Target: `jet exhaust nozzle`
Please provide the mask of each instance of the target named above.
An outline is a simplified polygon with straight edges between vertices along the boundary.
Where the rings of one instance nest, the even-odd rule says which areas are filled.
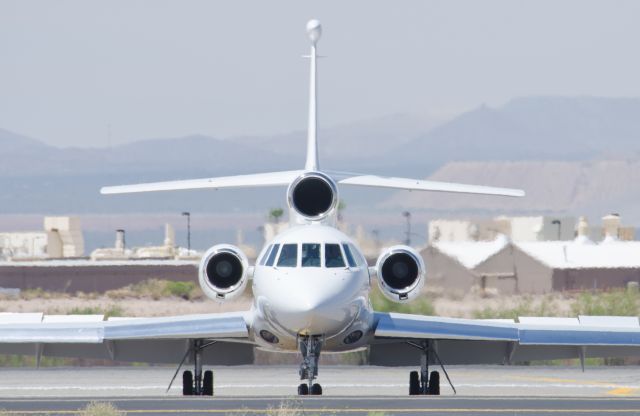
[[[290,207],[298,214],[310,221],[318,221],[325,218],[335,211],[338,204],[338,193],[336,183],[328,176],[319,172],[307,172],[294,180],[291,184],[288,191],[288,202]]]

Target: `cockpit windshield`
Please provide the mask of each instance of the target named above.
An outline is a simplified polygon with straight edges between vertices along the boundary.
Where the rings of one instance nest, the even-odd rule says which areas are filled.
[[[297,267],[298,248],[298,244],[283,244],[281,252],[277,264],[278,267]]]
[[[345,263],[341,252],[339,244],[325,244],[325,266],[328,268],[334,268],[345,267]]]
[[[273,266],[274,262],[280,246],[279,244],[275,244],[272,249],[268,256],[267,260],[265,264],[267,266]]]
[[[346,243],[339,244],[335,243],[290,243],[282,245],[274,244],[266,249],[259,264],[269,267],[300,267],[307,268],[311,267],[342,268],[351,268],[362,267],[363,261],[359,252],[353,245]]]
[[[301,267],[321,267],[320,252],[321,248],[321,244],[315,243],[302,243],[302,248]]]
[[[352,268],[357,266],[355,259],[348,244],[343,244],[342,246],[350,268],[351,266]]]

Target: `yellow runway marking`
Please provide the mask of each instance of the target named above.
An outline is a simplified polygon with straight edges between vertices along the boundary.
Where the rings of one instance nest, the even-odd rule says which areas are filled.
[[[631,388],[625,387],[621,387],[608,391],[607,394],[617,396],[629,396],[634,394],[635,391],[636,393],[638,389]]]
[[[512,378],[533,381],[537,381],[553,383],[580,384],[594,386],[601,386],[610,390],[606,391],[606,394],[617,396],[628,396],[637,395],[640,389],[619,385],[614,383],[599,381],[595,381],[571,379],[567,379],[548,377],[513,376]]]

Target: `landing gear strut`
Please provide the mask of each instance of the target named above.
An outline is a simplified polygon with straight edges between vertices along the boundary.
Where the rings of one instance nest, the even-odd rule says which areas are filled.
[[[322,388],[320,384],[313,382],[318,374],[318,362],[322,345],[322,340],[320,336],[300,336],[298,339],[299,348],[303,358],[303,361],[300,366],[299,373],[301,380],[305,380],[308,382],[298,385],[298,395],[322,395]]]
[[[206,343],[200,339],[192,340],[192,346],[187,350],[172,379],[166,392],[168,392],[182,366],[190,354],[192,356],[194,367],[194,371],[185,370],[182,375],[182,387],[183,395],[188,396],[194,395],[199,396],[213,396],[213,372],[209,370],[203,372],[202,363],[202,353],[204,349],[216,343],[218,341],[211,341]]]
[[[429,354],[431,352],[439,364],[455,394],[456,390],[451,381],[442,362],[437,353],[431,346],[430,340],[423,340],[418,343],[407,341],[408,345],[418,348],[421,352],[421,365],[420,372],[416,371],[410,372],[409,389],[409,395],[440,395],[440,373],[437,371],[432,371],[429,375]]]

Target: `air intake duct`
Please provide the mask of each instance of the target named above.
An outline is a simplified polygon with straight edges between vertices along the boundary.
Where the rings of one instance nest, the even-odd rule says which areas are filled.
[[[385,250],[379,257],[376,263],[376,269],[379,286],[383,294],[389,299],[395,302],[406,302],[418,295],[424,284],[425,274],[425,266],[422,257],[413,248],[406,246],[395,246]]]
[[[208,250],[202,258],[199,269],[199,282],[202,289],[206,296],[213,299],[221,301],[230,299],[239,296],[245,289],[248,279],[248,261],[246,256],[239,248],[232,245],[222,244],[215,246]]]

